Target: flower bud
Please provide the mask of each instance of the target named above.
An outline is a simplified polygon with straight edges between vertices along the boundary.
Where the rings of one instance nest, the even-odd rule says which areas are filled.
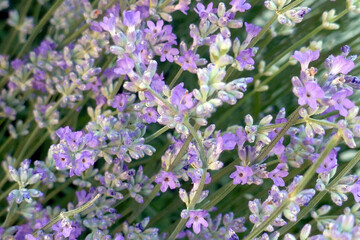
[[[311,9],[306,7],[297,7],[295,8],[290,10],[285,13],[285,14],[289,20],[290,19],[292,23],[293,26],[294,24],[295,23],[300,23],[303,19],[306,14],[311,11]]]
[[[330,30],[335,30],[339,28],[340,26],[337,24],[332,22],[335,17],[336,17],[334,8],[329,11],[325,11],[322,16],[322,24],[325,29]]]
[[[180,188],[179,191],[179,195],[181,200],[187,205],[189,204],[189,198],[187,193],[184,189]]]
[[[347,9],[351,11],[356,13],[360,13],[360,1],[358,0],[347,0]]]
[[[212,135],[216,127],[215,124],[212,124],[208,126],[204,131],[204,138],[207,138],[211,136],[209,135]]]
[[[341,229],[345,232],[351,232],[354,228],[355,220],[355,216],[350,214],[348,215],[343,215],[339,217],[342,221],[341,222]]]
[[[218,6],[217,13],[219,17],[223,17],[225,13],[226,9],[225,4],[222,2],[220,2]]]
[[[269,0],[271,1],[265,1],[264,3],[265,7],[266,7],[270,10],[274,11],[278,10],[278,9],[276,5],[273,1]]]
[[[302,229],[300,233],[300,240],[304,240],[308,239],[309,236],[311,232],[311,224],[306,224]]]
[[[268,115],[266,116],[260,120],[260,121],[259,125],[263,125],[262,126],[269,124],[272,120],[274,118],[270,115]]]
[[[208,195],[209,194],[209,190],[204,190],[206,191],[202,191],[200,195],[200,197],[197,203],[199,203],[203,201]]]
[[[197,118],[196,117],[195,122],[201,126],[207,126],[208,125],[208,121],[204,118]]]
[[[342,206],[342,203],[347,200],[347,196],[343,194],[334,192],[331,192],[330,197],[331,195],[331,199],[336,205],[341,206]]]
[[[278,22],[283,25],[291,26],[292,24],[291,20],[287,18],[284,14],[279,14],[277,18]]]
[[[223,163],[219,161],[215,161],[213,162],[207,167],[211,170],[218,170],[222,168],[223,167]]]
[[[324,183],[321,179],[318,179],[317,178],[315,187],[317,191],[324,191],[326,187]]]
[[[296,238],[291,234],[287,233],[286,235],[285,233],[284,240],[296,240]]]
[[[19,183],[20,179],[19,175],[17,170],[10,165],[8,167],[9,174],[12,180],[18,183]]]
[[[241,28],[243,26],[243,22],[240,20],[230,20],[229,22],[228,20],[227,27],[232,28],[236,28],[234,29]]]
[[[189,217],[189,215],[188,210],[182,210],[181,215],[180,213],[181,218],[185,219]]]
[[[347,175],[349,176],[345,176],[340,179],[338,183],[338,184],[342,184],[351,185],[355,183],[355,182],[358,178],[358,176],[356,175]]]
[[[245,121],[246,125],[251,126],[253,125],[253,119],[251,115],[247,114],[245,117]]]

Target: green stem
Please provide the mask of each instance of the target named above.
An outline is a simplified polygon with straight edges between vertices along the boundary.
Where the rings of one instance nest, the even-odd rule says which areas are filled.
[[[2,227],[7,228],[8,226],[9,228],[10,222],[15,214],[17,210],[18,209],[17,204],[15,201],[12,201],[12,203],[10,207],[10,209],[6,217],[5,221],[2,225]]]
[[[63,96],[59,98],[56,103],[46,110],[45,115],[45,119],[49,117],[57,108],[61,103],[64,97],[65,96]],[[70,94],[75,90],[76,86],[75,84],[72,84],[68,90],[69,95]]]
[[[202,191],[204,187],[206,176],[207,171],[205,169],[201,177],[200,183],[197,190],[196,191],[195,195],[189,204],[190,205],[186,208],[189,210],[193,210],[199,199],[201,195]],[[168,239],[171,240],[175,239],[179,233],[183,228],[187,220],[188,219],[182,218],[177,225],[174,230],[171,234]]]
[[[259,132],[269,132],[267,131],[275,129],[277,128],[284,127],[286,123],[285,121],[284,123],[274,124],[264,126],[260,126],[258,129]],[[307,122],[303,119],[299,119],[297,120],[292,124],[295,125],[301,124]]]
[[[110,99],[114,99],[115,96],[118,92],[123,83],[124,79],[124,76],[121,76],[118,81],[117,81],[115,86],[110,96]]]
[[[55,224],[59,221],[65,218],[69,218],[84,211],[90,207],[99,197],[100,199],[101,194],[97,194],[92,200],[81,206],[73,210],[72,210],[65,212],[60,213],[59,215],[54,218],[50,220],[51,221],[39,230],[35,231],[34,235],[35,235],[36,238],[38,233],[41,229],[41,231],[45,231],[49,229]]]
[[[180,67],[180,68],[175,76],[170,83],[169,86],[170,89],[175,85],[177,81],[180,77],[184,70]]]
[[[163,8],[172,2],[172,0],[165,0],[164,2],[160,4],[158,8],[161,9]]]
[[[336,147],[340,139],[340,134],[336,133],[329,141],[326,145],[324,150],[323,150],[321,154],[314,164],[311,165],[311,166],[305,174],[302,180],[295,188],[289,196],[289,198],[294,197],[304,189],[306,185],[311,179],[316,172],[316,171],[324,160],[331,150]]]
[[[252,39],[248,46],[248,48],[251,48],[255,46],[256,44],[269,29],[273,23],[277,19],[278,15],[278,13],[275,13],[273,16],[266,24],[262,29],[257,36]],[[288,5],[284,8],[279,11],[280,14],[285,12],[300,4],[300,3],[304,1],[305,0],[298,0]]]
[[[255,46],[256,44],[269,29],[273,23],[277,19],[278,15],[275,13],[273,16],[266,24],[261,30],[258,35],[255,36],[251,41],[247,47],[247,48],[251,48]]]
[[[184,155],[186,154],[188,146],[193,138],[192,134],[191,136],[190,134],[185,141],[183,145],[180,150],[176,156],[174,160],[168,168],[164,170],[171,171],[172,171],[172,169],[176,167],[181,160]],[[156,185],[150,194],[148,198],[141,206],[138,210],[137,210],[130,216],[130,220],[132,220],[133,221],[136,217],[140,215],[143,210],[149,205],[155,196],[159,193],[160,189],[160,184]],[[154,176],[148,180],[150,181],[148,182],[152,182],[154,181],[156,176]],[[198,127],[196,124],[195,129],[198,129]]]
[[[253,164],[260,163],[264,160],[273,148],[281,138],[285,135],[287,131],[297,120],[299,116],[299,110],[304,106],[299,106],[290,116],[288,120],[285,124],[285,125],[279,132],[271,142],[270,144],[266,146],[266,147],[254,161]]]
[[[184,155],[186,154],[187,150],[188,147],[190,143],[193,138],[192,134],[191,136],[190,134],[185,141],[179,152],[172,163],[171,164],[166,170],[168,171],[172,171],[179,163]]]
[[[258,52],[262,52],[265,47],[269,46],[270,42],[273,40],[274,36],[270,33],[267,34],[267,35],[258,47]]]
[[[332,128],[336,128],[338,127],[335,123],[324,120],[317,119],[311,118],[307,118],[309,119],[299,119],[294,122],[293,125],[297,125],[300,124],[308,122],[307,121],[311,122],[316,123],[322,126]],[[258,129],[259,132],[265,131],[266,132],[270,130],[275,129],[280,127],[284,127],[286,125],[286,121],[285,123],[275,124],[268,125],[264,126],[260,126]],[[331,116],[336,114],[338,113],[333,113],[335,114],[329,115]]]
[[[224,76],[223,82],[227,82],[227,81],[230,77],[234,71],[236,69],[234,67],[230,66],[226,73],[225,78]]]
[[[286,225],[279,229],[279,231],[281,235],[286,233],[302,219],[311,211],[314,209],[314,208],[327,193],[326,189],[318,194],[317,194],[306,207],[301,210],[297,216],[297,220],[294,222],[290,222]],[[328,184],[326,188],[330,189],[338,183],[342,177],[346,175],[347,173],[353,169],[360,160],[360,151],[358,151],[354,158],[350,161],[334,179]]]
[[[295,198],[297,194],[301,192],[309,182],[312,178],[318,168],[333,148],[336,147],[338,142],[340,138],[339,134],[335,134],[330,140],[318,158],[315,162],[308,170],[305,174],[303,178],[300,182],[295,188],[289,195],[289,199],[288,197],[265,221],[263,221],[261,225],[256,228],[251,232],[249,234],[244,240],[251,240],[255,238],[265,230],[268,225],[272,223],[275,219],[277,217],[282,213],[291,201],[291,199]]]
[[[138,207],[130,216],[127,220],[130,223],[132,223],[143,211],[151,202],[156,196],[160,190],[161,184],[157,184],[154,188],[151,193],[148,197],[144,203],[139,206]]]
[[[279,11],[280,14],[284,13],[288,11],[302,3],[304,0],[297,0],[289,4]]]
[[[164,133],[168,130],[169,130],[169,127],[167,126],[165,126],[163,127],[151,135],[145,138],[145,143],[148,143],[155,139]]]
[[[128,1],[124,0],[119,0],[120,9],[126,9],[129,7],[127,5]]]
[[[338,127],[337,124],[324,120],[321,120],[309,118],[308,121],[311,122],[318,124],[322,126],[328,127],[331,128],[336,128]]]
[[[152,95],[159,100],[170,109],[173,113],[177,113],[177,110],[166,100],[159,94],[150,87],[147,88],[147,89]]]
[[[150,158],[139,161],[133,162],[130,164],[129,165],[128,163],[129,169],[131,165],[131,168],[141,165],[144,165],[144,169],[152,169],[149,171],[149,175],[153,175],[157,173],[158,171],[157,166],[160,165],[161,165],[161,161],[159,161],[159,160],[163,154],[169,147],[170,143],[167,141],[166,141],[159,150],[156,151]],[[155,180],[155,176],[152,180],[152,181]],[[139,164],[137,163],[140,162]]]
[[[205,209],[207,210],[214,206],[226,197],[229,193],[235,189],[236,185],[231,181],[226,184],[219,189],[208,198],[207,201],[201,204],[200,209]]]
[[[22,57],[27,50],[30,46],[36,37],[41,31],[45,25],[50,19],[59,6],[65,1],[63,0],[57,0],[48,11],[42,18],[36,26],[32,31],[29,37],[26,42],[21,49],[18,54],[17,57],[18,58]]]
[[[344,10],[339,14],[334,17],[330,22],[335,22],[347,14],[349,11],[350,10],[346,9]]]
[[[204,165],[203,168],[207,168],[207,160],[206,158],[204,149],[202,140],[200,139],[198,133],[197,135],[197,130],[187,121],[185,121],[184,124],[188,129],[193,137],[197,143],[200,150],[200,156],[202,161]]]

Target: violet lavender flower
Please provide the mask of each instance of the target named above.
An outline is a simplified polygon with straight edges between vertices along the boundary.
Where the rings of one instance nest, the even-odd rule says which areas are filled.
[[[320,55],[320,51],[318,50],[314,51],[308,50],[303,53],[299,51],[295,51],[294,53],[295,54],[291,56],[298,61],[301,65],[301,70],[304,71],[307,69],[308,69],[309,63],[318,59]]]
[[[175,187],[180,187],[180,184],[176,176],[171,172],[169,172],[161,171],[157,176],[155,179],[155,182],[162,185],[161,186],[160,190],[165,193],[168,188],[173,189],[177,188]]]
[[[241,68],[245,69],[248,66],[253,66],[255,62],[253,58],[251,58],[255,56],[252,49],[250,48],[247,49],[239,52],[238,57],[237,55],[236,60],[238,60],[240,64]]]
[[[298,99],[298,103],[303,106],[304,105],[308,104],[312,109],[317,109],[318,105],[317,101],[325,96],[324,92],[317,83],[313,82],[306,82],[304,87],[296,88],[298,89],[294,90],[299,97]]]
[[[355,66],[354,62],[351,60],[346,58],[345,56],[341,55],[335,57],[332,55],[330,55],[326,60],[326,64],[329,70],[329,74],[334,75],[336,75],[340,73],[344,74],[348,74]]]
[[[207,211],[203,210],[191,210],[193,211],[188,211],[189,219],[186,223],[186,227],[190,228],[192,226],[194,232],[197,234],[201,231],[201,228],[202,226],[206,228],[208,227],[208,223],[205,219],[205,218],[208,214]]]
[[[253,172],[251,168],[248,166],[243,167],[241,166],[235,166],[236,170],[236,171],[231,174],[230,177],[231,178],[233,179],[233,184],[239,184],[243,185],[247,183],[248,183],[249,178],[253,176]]]
[[[288,171],[284,170],[285,166],[285,164],[281,164],[283,163],[279,164],[278,164],[276,168],[270,172],[268,173],[268,177],[273,180],[274,184],[277,186],[285,186],[285,182],[284,182],[283,178],[287,176],[289,173]]]
[[[351,43],[349,36],[358,34],[359,19],[352,17],[360,12],[358,1],[348,0],[346,6],[338,6],[326,1],[304,1],[272,0],[264,1],[265,7],[245,0],[232,0],[218,3],[186,0],[95,1],[87,0],[32,1],[22,0],[16,6],[7,0],[0,0],[0,6],[7,24],[0,31],[1,44],[0,67],[0,156],[1,160],[0,205],[4,203],[4,210],[0,212],[0,239],[89,239],[117,240],[146,239],[151,240],[183,238],[190,239],[287,239],[360,239],[358,218],[360,204],[349,201],[351,193],[356,202],[360,202],[359,154],[348,150],[356,147],[360,136],[360,118],[356,100],[360,83],[357,71],[358,60],[349,46],[342,47],[340,55],[331,55],[321,64],[311,67],[311,63],[332,52],[332,37],[336,36],[336,44]],[[337,206],[348,205],[342,215],[327,205],[314,210],[304,207],[310,203],[316,207],[324,195]],[[302,230],[291,227],[298,221],[316,223],[316,235],[311,237],[311,224],[306,224]],[[301,66],[300,75],[292,77],[292,67],[298,61]],[[333,30],[332,34],[316,35],[320,29]],[[248,212],[238,202],[248,200]],[[303,46],[307,38],[318,39]],[[310,10],[314,8],[310,20],[305,19]],[[193,19],[184,22],[184,14]],[[288,87],[291,80],[294,97]],[[354,44],[354,52],[359,52],[359,46]],[[178,197],[185,205],[176,204]],[[296,171],[302,172],[305,176],[295,175]],[[41,159],[32,163],[29,158]],[[226,174],[235,165],[235,171]],[[224,214],[228,209],[237,211]],[[175,225],[167,228],[169,222]]]
[[[251,5],[250,4],[245,1],[247,0],[233,0],[229,3],[232,7],[232,11],[236,12],[237,11],[241,12],[245,12],[245,11],[250,9],[251,7]]]

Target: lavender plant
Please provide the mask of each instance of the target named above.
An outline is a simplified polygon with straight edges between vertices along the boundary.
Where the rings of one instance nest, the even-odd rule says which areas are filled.
[[[360,135],[359,95],[360,83],[358,59],[360,30],[360,1],[296,0],[233,0],[229,1],[151,0],[35,0],[10,1],[0,0],[0,10],[4,17],[0,26],[0,127],[0,157],[1,161],[0,198],[0,239],[35,240],[55,239],[152,240],[162,239],[289,240],[355,240],[360,238],[360,153],[357,149]]]

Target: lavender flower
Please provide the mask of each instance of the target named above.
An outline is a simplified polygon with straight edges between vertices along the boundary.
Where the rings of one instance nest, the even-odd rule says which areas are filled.
[[[245,11],[250,9],[251,7],[252,6],[248,3],[246,3],[246,0],[232,0],[230,3],[230,4],[232,7],[232,11],[236,12],[237,11],[241,12],[245,12]]]
[[[304,87],[297,88],[294,90],[295,94],[299,96],[298,101],[299,104],[303,106],[304,105],[308,104],[312,109],[316,109],[318,106],[317,100],[323,98],[325,95],[324,91],[320,88],[317,83],[313,82],[306,82],[304,86]]]
[[[165,192],[168,188],[173,189],[177,188],[175,187],[180,187],[180,184],[177,178],[173,173],[169,172],[161,171],[159,175],[158,174],[155,180],[156,183],[161,184],[161,186],[160,190],[163,192]]]
[[[286,177],[289,173],[285,170],[284,169],[285,165],[283,164],[278,164],[276,168],[270,172],[269,171],[268,177],[271,178],[276,186],[285,186],[285,183],[283,179],[282,178]]]
[[[299,51],[295,51],[294,53],[295,54],[291,56],[298,61],[301,65],[301,69],[302,71],[306,71],[307,68],[308,70],[309,63],[318,59],[320,55],[320,51],[317,50],[315,51],[308,50],[303,53]]]
[[[201,227],[202,225],[205,229],[206,228],[208,227],[208,223],[205,219],[204,217],[206,217],[208,213],[204,210],[191,210],[193,211],[188,211],[189,220],[187,221],[186,226],[186,227],[190,228],[192,226],[194,232],[197,234],[201,231]]]
[[[350,54],[350,46],[342,46],[340,55],[331,55],[316,68],[309,65],[320,58],[320,51],[332,51],[329,37],[335,36],[338,43],[349,42],[347,28],[356,34],[358,19],[346,16],[360,11],[356,1],[348,0],[344,10],[336,16],[334,10],[325,11],[324,3],[297,5],[290,0],[268,0],[254,9],[249,1],[237,0],[191,4],[191,0],[89,1],[65,0],[50,4],[48,0],[24,1],[18,6],[0,0],[0,9],[6,9],[6,26],[0,30],[3,42],[0,58],[0,154],[3,177],[0,181],[0,200],[10,205],[0,215],[4,221],[0,228],[0,239],[146,239],[151,240],[185,238],[190,240],[211,239],[280,239],[280,232],[286,240],[359,239],[357,219],[360,206],[348,200],[351,192],[356,202],[360,201],[359,159],[359,155],[348,150],[356,147],[360,133],[360,118],[356,100],[360,83],[355,71],[358,57]],[[346,200],[350,207],[340,214],[327,205],[313,211],[310,216],[317,227],[317,235],[312,236],[307,204],[318,204],[328,193],[333,205],[342,206]],[[299,26],[312,7],[312,18],[322,17],[321,26]],[[294,99],[286,85],[291,79],[292,89],[300,107],[288,115],[286,110]],[[294,37],[306,30],[310,30],[306,38],[318,38],[318,42],[300,46],[307,39]],[[298,61],[301,66],[300,74],[293,77],[290,67]],[[315,36],[320,29],[339,30],[335,34]],[[292,226],[297,220],[305,224],[299,235]],[[190,24],[182,19],[190,10],[195,17]],[[249,211],[238,204],[246,197]],[[221,214],[227,209],[236,210],[237,218],[234,213]],[[292,48],[289,44],[300,48],[289,57]],[[178,209],[177,197],[185,204]],[[294,175],[295,171],[304,172],[304,176]],[[175,226],[167,229],[165,225],[173,222]],[[246,97],[247,87],[255,80]],[[40,158],[32,164],[28,158]],[[235,166],[235,170],[227,176],[227,171]],[[270,187],[265,186],[269,181],[275,183]],[[176,221],[179,212],[182,220]],[[254,10],[263,14],[253,15]],[[359,50],[355,43],[354,52]]]
[[[247,183],[249,178],[253,175],[253,173],[252,169],[248,166],[244,167],[240,166],[234,166],[236,167],[236,171],[230,175],[230,178],[234,179],[233,182],[233,184],[239,184],[243,185]]]
[[[241,68],[245,69],[247,66],[247,69],[251,69],[255,62],[255,61],[251,58],[255,56],[252,49],[250,48],[247,49],[239,52],[238,57],[237,55],[236,60],[238,60],[240,64]]]
[[[355,66],[353,61],[345,58],[345,56],[341,55],[335,57],[332,55],[331,55],[326,59],[326,63],[328,70],[329,68],[329,74],[334,75],[336,75],[340,73],[344,74],[348,74],[354,67]]]

